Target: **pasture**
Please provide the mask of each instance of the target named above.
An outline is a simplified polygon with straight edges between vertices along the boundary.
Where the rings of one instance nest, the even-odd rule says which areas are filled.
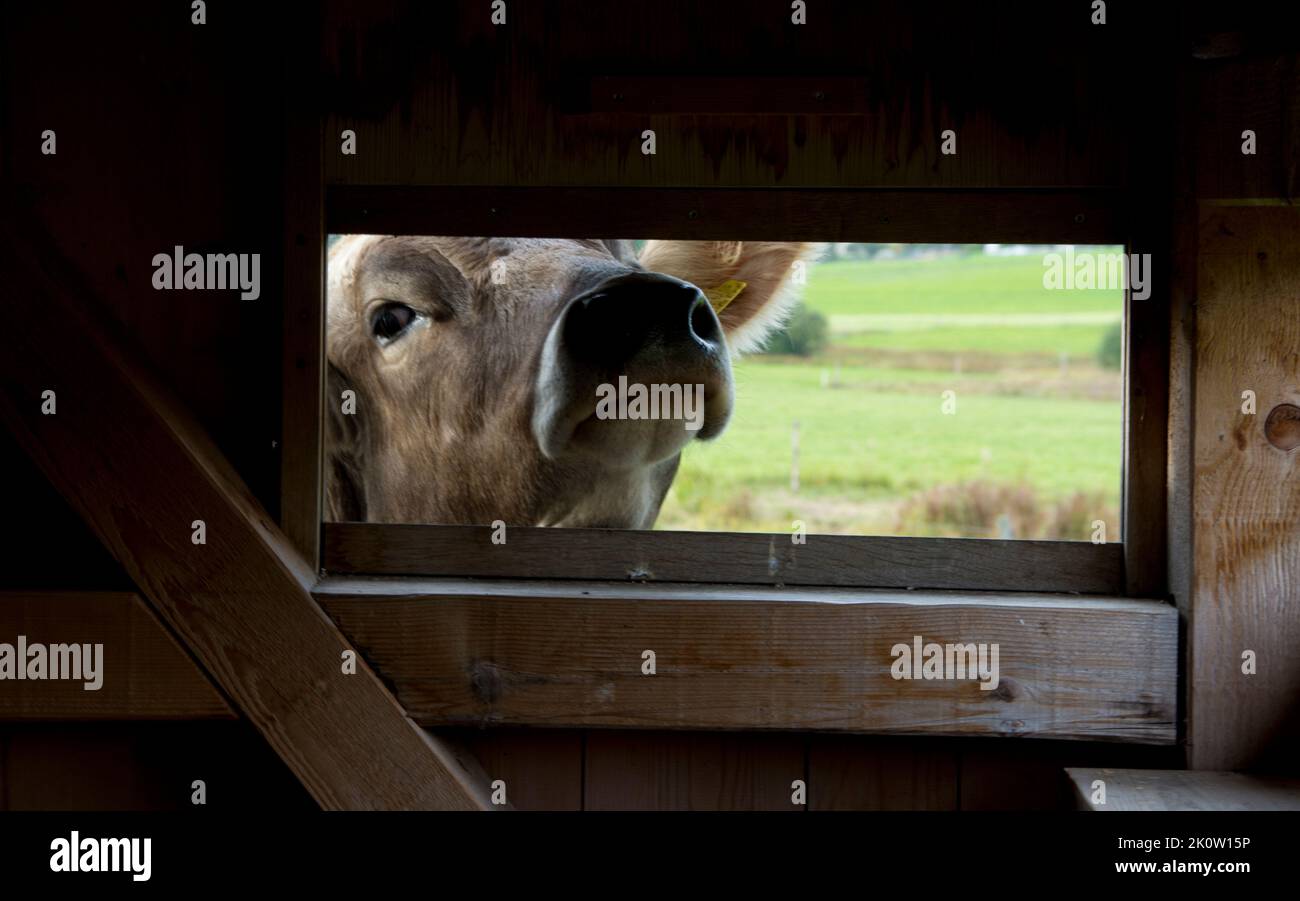
[[[1045,290],[1041,254],[1001,257],[972,251],[925,259],[833,260],[810,267],[803,303],[829,320],[829,344],[812,356],[752,355],[738,362],[735,370],[737,402],[731,425],[718,440],[689,445],[656,527],[682,529],[789,531],[799,519],[810,533],[904,534],[1088,539],[1093,519],[1106,521],[1108,540],[1117,540],[1123,421],[1121,373],[1099,366],[1096,355],[1107,329],[1122,318],[1123,296],[1119,290]],[[955,392],[955,413],[943,412],[945,391]],[[792,482],[796,422],[798,434],[798,482]]]

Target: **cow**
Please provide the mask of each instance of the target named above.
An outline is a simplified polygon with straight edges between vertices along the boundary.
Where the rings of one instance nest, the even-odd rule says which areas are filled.
[[[734,402],[731,358],[760,347],[795,304],[796,263],[813,257],[813,244],[768,242],[648,241],[638,255],[628,241],[349,235],[336,240],[328,255],[326,338],[327,373],[326,506],[331,521],[406,522],[646,529],[653,526],[688,441],[718,436],[728,421]],[[702,386],[703,421],[596,416],[599,390],[621,379],[633,384]]]

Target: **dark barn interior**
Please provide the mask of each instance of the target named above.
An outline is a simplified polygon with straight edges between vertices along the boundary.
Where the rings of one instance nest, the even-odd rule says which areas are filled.
[[[810,3],[799,26],[788,2],[508,3],[506,25],[492,24],[492,3],[336,2],[295,10],[211,3],[197,26],[188,4],[35,4],[11,12],[0,39],[6,285],[0,328],[13,345],[0,364],[0,453],[11,476],[0,597],[0,641],[45,634],[106,643],[107,688],[0,682],[0,810],[188,810],[197,778],[216,809],[486,807],[499,780],[516,810],[1055,810],[1089,806],[1087,787],[1101,770],[1152,772],[1109,777],[1120,802],[1153,807],[1296,806],[1300,671],[1300,459],[1292,414],[1300,402],[1300,32],[1263,7],[1190,4],[1175,13],[1113,2],[1101,26],[1086,4]],[[852,624],[783,616],[761,592],[704,585],[679,626],[652,581],[617,603],[706,681],[648,695],[601,652],[619,637],[618,612],[585,614],[557,580],[518,570],[500,595],[445,574],[391,575],[376,595],[331,567],[344,538],[320,524],[323,236],[350,226],[418,224],[432,202],[467,226],[583,231],[589,222],[710,239],[761,214],[830,239],[996,241],[1049,231],[1066,241],[1116,233],[1155,259],[1154,293],[1130,321],[1125,542],[1112,546],[1119,584],[1042,600],[1037,663],[995,712],[946,696],[923,710],[865,713],[854,670],[821,639]],[[151,290],[152,257],[172,249],[261,253],[261,297]],[[361,652],[362,674],[329,690],[311,668],[349,646]],[[988,587],[962,569],[929,587]],[[206,519],[209,542],[197,556],[188,537],[192,520]],[[58,391],[58,416],[39,415],[45,389]],[[714,629],[730,662],[710,667]],[[644,128],[658,136],[653,157],[639,152]],[[1258,672],[1240,675],[1244,649],[1256,652]],[[708,558],[692,560],[701,583],[713,581]],[[782,628],[786,663],[766,656]],[[617,686],[618,703],[597,703],[600,685]],[[944,130],[956,131],[958,153],[940,152]],[[1255,391],[1258,414],[1242,413],[1242,391]],[[45,130],[57,133],[57,154],[41,153]],[[354,132],[357,154],[340,153],[343,132]]]

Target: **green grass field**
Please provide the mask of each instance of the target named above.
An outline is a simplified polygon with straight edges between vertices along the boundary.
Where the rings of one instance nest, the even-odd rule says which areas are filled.
[[[924,329],[873,330],[842,333],[840,340],[844,346],[904,350],[983,351],[995,353],[1063,353],[1073,356],[1087,356],[1092,354],[1099,344],[1105,331],[1105,326],[1055,325],[1045,323],[1034,327],[998,326],[960,327],[939,327]],[[833,329],[837,323],[831,319]]]
[[[663,528],[788,531],[797,519],[812,533],[987,535],[1032,533],[1086,539],[1085,523],[1100,518],[1116,531],[1122,440],[1121,376],[1093,360],[1105,330],[1122,316],[1122,291],[1048,291],[1042,287],[1042,256],[996,257],[978,254],[929,260],[834,261],[810,268],[803,302],[830,320],[830,345],[815,358],[752,355],[736,364],[736,411],[724,436],[689,446],[657,526]],[[796,421],[799,435],[798,491],[792,490],[792,441]],[[944,391],[955,391],[956,412],[948,416],[942,409]]]
[[[956,255],[927,260],[899,259],[871,261],[837,261],[820,264],[809,270],[805,301],[824,314],[1023,314],[1044,315],[1089,312],[1118,312],[1122,305],[1122,295],[1117,291],[1077,290],[1073,291],[1047,290],[1042,283],[1044,268],[1039,254],[1000,257],[976,253],[966,256]],[[1098,252],[1118,252],[1119,248],[1096,248]]]

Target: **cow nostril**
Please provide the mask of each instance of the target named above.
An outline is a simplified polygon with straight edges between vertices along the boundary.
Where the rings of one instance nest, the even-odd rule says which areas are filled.
[[[689,322],[689,326],[692,333],[696,338],[707,343],[715,343],[719,336],[718,321],[706,297],[697,291],[695,301],[691,306]]]
[[[661,279],[642,278],[595,290],[574,300],[563,315],[563,341],[574,358],[606,367],[616,367],[631,361],[648,346],[679,352],[714,354],[723,343],[721,327],[707,298],[693,285]]]

